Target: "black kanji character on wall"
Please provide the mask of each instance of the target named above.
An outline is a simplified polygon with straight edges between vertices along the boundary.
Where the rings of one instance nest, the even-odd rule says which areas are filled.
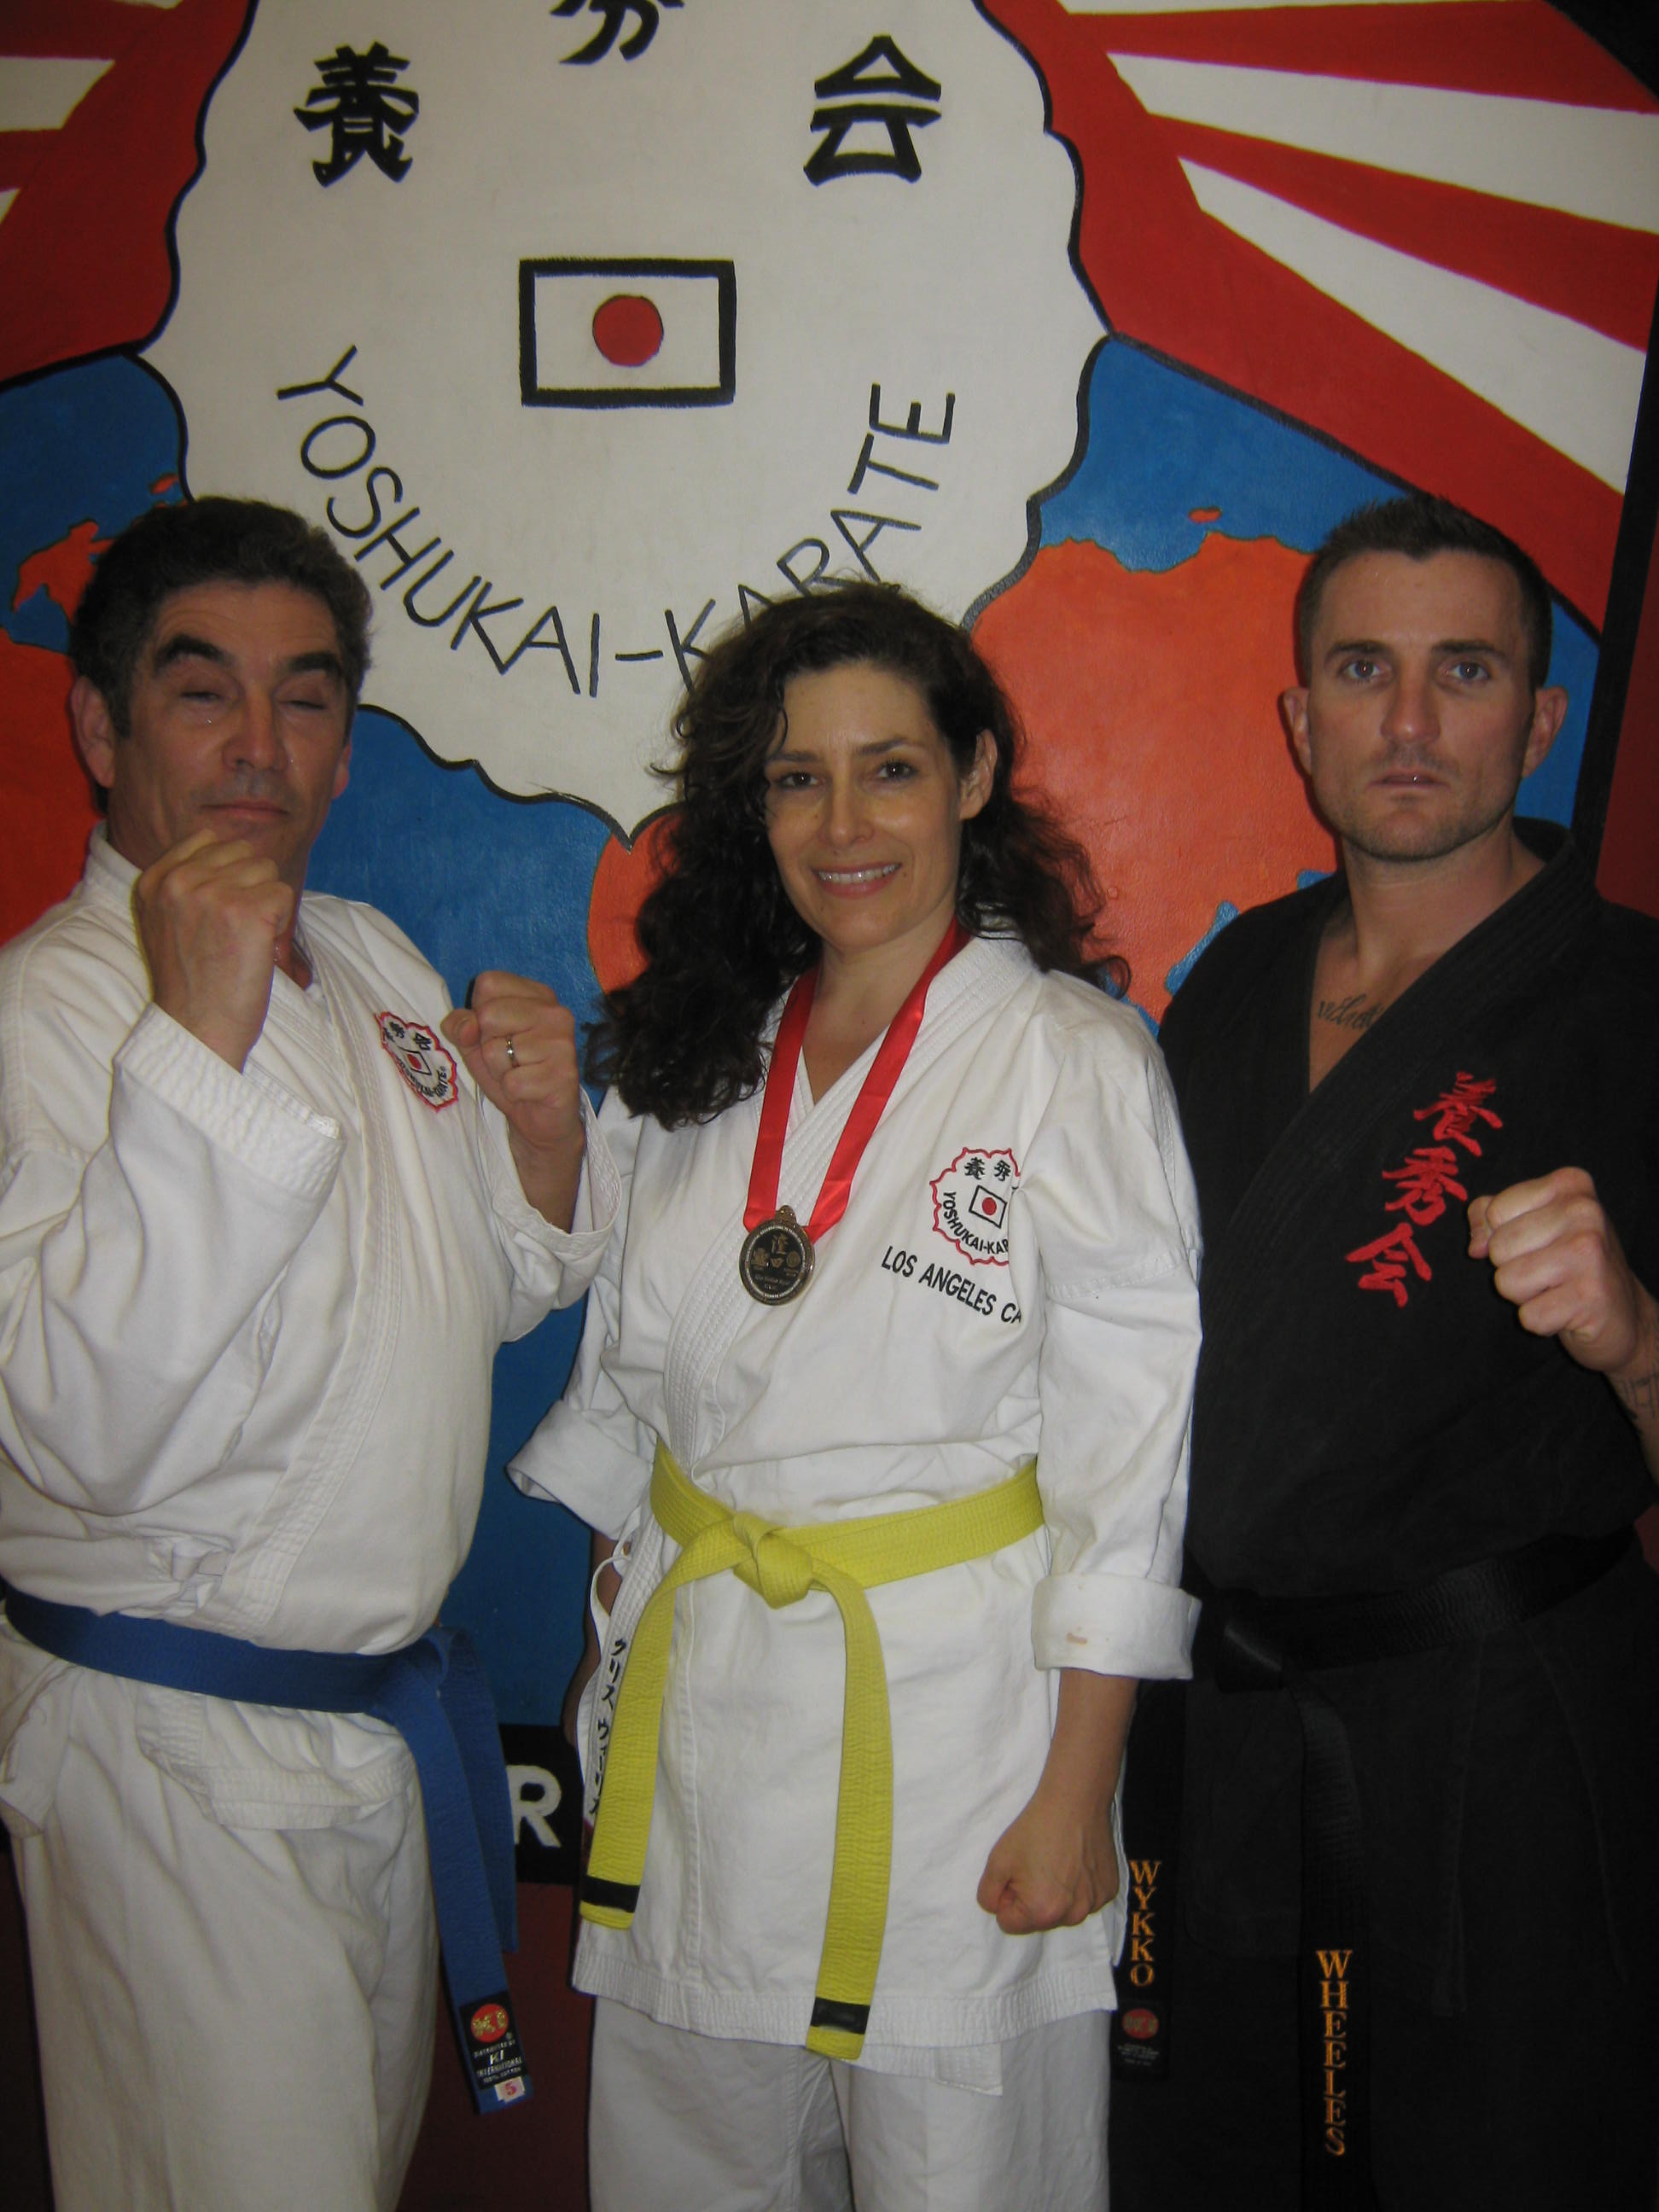
[[[332,136],[328,160],[312,164],[319,183],[327,187],[353,167],[365,155],[390,179],[399,182],[410,167],[402,135],[419,115],[419,95],[395,84],[394,78],[409,65],[406,58],[393,56],[378,40],[362,54],[343,45],[315,63],[323,82],[308,93],[304,106],[292,111],[307,130],[330,129]]]
[[[816,81],[814,89],[820,103],[811,114],[810,129],[825,134],[803,170],[815,187],[832,179],[860,173],[890,173],[912,183],[921,177],[921,166],[911,133],[938,120],[942,87],[912,64],[886,34],[878,35],[851,61]],[[885,150],[842,151],[844,143],[856,125],[875,125],[885,130],[889,143]]]
[[[596,63],[612,49],[625,22],[631,16],[638,18],[636,29],[617,48],[623,59],[632,61],[649,46],[658,29],[659,6],[678,9],[684,0],[557,0],[550,11],[554,16],[570,17],[578,14],[585,4],[603,19],[590,41],[577,52],[563,58],[567,64],[586,64]]]

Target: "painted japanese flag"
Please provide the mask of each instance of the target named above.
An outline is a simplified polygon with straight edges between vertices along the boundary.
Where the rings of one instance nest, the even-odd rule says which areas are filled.
[[[521,399],[526,406],[630,407],[727,404],[735,391],[736,274],[731,261],[562,259],[526,259],[520,271]]]

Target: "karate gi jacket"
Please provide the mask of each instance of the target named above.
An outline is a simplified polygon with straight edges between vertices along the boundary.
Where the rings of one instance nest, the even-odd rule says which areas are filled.
[[[495,1350],[586,1287],[616,1212],[616,1179],[599,1147],[573,1234],[550,1227],[524,1200],[499,1113],[478,1092],[435,1030],[449,1003],[441,979],[385,916],[321,895],[303,899],[299,931],[314,978],[306,992],[277,972],[264,1028],[240,1074],[155,1006],[131,910],[134,871],[98,831],[78,890],[0,955],[0,1577],[49,1600],[182,1620],[265,1644],[353,1652],[394,1650],[425,1632],[469,1547],[482,1489]],[[219,1820],[273,1826],[331,1824],[395,1794],[411,1771],[400,1738],[378,1722],[288,1713],[147,1686],[136,1692],[143,1747]],[[17,1819],[39,1821],[49,1800],[70,1699],[62,1665],[0,1630],[0,1799]]]
[[[864,2060],[907,2071],[906,2049],[994,2045],[1042,2022],[1110,2005],[1124,1896],[1077,1929],[1010,1938],[975,1900],[988,1852],[1036,1787],[1048,1745],[1060,1665],[1139,1678],[1185,1674],[1194,1608],[1178,1587],[1196,1310],[1197,1230],[1192,1188],[1161,1058],[1138,1016],[1076,980],[1037,974],[1018,945],[975,939],[933,979],[915,1045],[803,1296],[769,1310],[748,1297],[737,1273],[760,1094],[707,1123],[669,1131],[608,1101],[600,1124],[625,1183],[625,1232],[605,1255],[570,1387],[511,1470],[524,1487],[558,1498],[629,1553],[600,1692],[608,1702],[642,1597],[676,1554],[644,1503],[658,1437],[695,1483],[728,1507],[800,1524],[913,1509],[988,1489],[1036,1456],[1046,1527],[997,1554],[870,1591],[890,1688],[895,1781],[891,1893]],[[829,1894],[844,1671],[840,1616],[822,1591],[777,1613],[727,1574],[679,1592],[644,1888],[630,1929],[583,1929],[575,1979],[678,2027],[752,2040],[805,2041]],[[815,1101],[798,1069],[778,1195],[805,1222],[876,1047]]]
[[[1588,1170],[1639,1279],[1659,1283],[1659,923],[1602,902],[1578,854],[1553,824],[1520,825],[1548,865],[1421,976],[1309,1092],[1307,1038],[1321,933],[1346,892],[1337,878],[1240,916],[1210,947],[1171,1006],[1162,1032],[1200,1194],[1206,1232],[1205,1334],[1195,1405],[1188,1563],[1216,1587],[1292,1595],[1399,1590],[1554,1533],[1597,1538],[1629,1523],[1655,1497],[1638,1440],[1604,1377],[1579,1367],[1554,1340],[1529,1335],[1468,1249],[1468,1201],[1571,1164]],[[1553,1791],[1588,1791],[1601,1845],[1598,1867],[1569,1869],[1537,1911],[1602,1915],[1620,1952],[1633,1926],[1629,1900],[1650,1886],[1652,1743],[1659,1738],[1655,1592],[1638,1561],[1551,1612],[1477,1643],[1317,1676],[1347,1724],[1359,1782],[1378,1969],[1412,1996],[1456,2012],[1465,1990],[1458,1867],[1469,1822],[1547,1820]],[[1203,1680],[1190,1693],[1182,1885],[1194,1932],[1227,1953],[1291,1953],[1299,1919],[1299,1729],[1286,1693],[1222,1694]],[[1525,1788],[1493,1776],[1485,1729],[1506,1707],[1536,1713],[1534,1771]]]

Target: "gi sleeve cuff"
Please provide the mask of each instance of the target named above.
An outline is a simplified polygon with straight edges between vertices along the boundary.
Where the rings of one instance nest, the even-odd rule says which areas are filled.
[[[257,1068],[239,1072],[154,1003],[145,1010],[114,1057],[115,1082],[136,1085],[168,1107],[252,1173],[307,1200],[320,1199],[332,1182],[345,1145],[340,1125]]]
[[[1132,1577],[1069,1573],[1049,1576],[1037,1586],[1034,1595],[1032,1630],[1034,1655],[1038,1668],[1080,1667],[1093,1672],[1145,1680],[1187,1678],[1191,1673],[1190,1650],[1200,1608],[1199,1601],[1177,1586]]]
[[[556,1407],[508,1465],[508,1477],[525,1495],[560,1503],[587,1526],[606,1537],[617,1538],[637,1512],[649,1489],[652,1463],[627,1450],[593,1424]]]
[[[509,1240],[545,1252],[565,1266],[578,1269],[602,1255],[621,1210],[622,1181],[599,1128],[599,1121],[584,1091],[579,1102],[585,1140],[584,1164],[569,1231],[547,1221],[526,1197],[508,1144],[506,1120],[491,1103],[479,1102],[488,1123],[483,1153],[492,1206]],[[568,1295],[572,1300],[586,1286],[586,1273]]]

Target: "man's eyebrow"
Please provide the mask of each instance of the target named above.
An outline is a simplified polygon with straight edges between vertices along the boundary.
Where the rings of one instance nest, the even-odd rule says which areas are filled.
[[[220,665],[230,665],[231,655],[212,642],[186,632],[175,634],[156,647],[152,659],[152,670],[157,674],[177,660],[198,658]]]
[[[337,653],[325,648],[294,656],[283,664],[283,674],[287,677],[322,672],[331,676],[343,688],[345,682],[343,664]]]
[[[1479,653],[1498,661],[1509,662],[1513,657],[1490,638],[1442,638],[1435,641],[1431,649],[1436,655]],[[1353,656],[1390,658],[1395,649],[1388,641],[1369,637],[1334,641],[1326,650],[1324,656],[1327,660]]]
[[[152,671],[158,674],[174,663],[185,659],[201,659],[226,669],[234,667],[234,656],[222,647],[187,632],[175,634],[157,647],[152,659]],[[315,672],[326,673],[343,689],[345,679],[343,665],[337,653],[325,647],[293,656],[283,665],[282,673],[284,678]]]

